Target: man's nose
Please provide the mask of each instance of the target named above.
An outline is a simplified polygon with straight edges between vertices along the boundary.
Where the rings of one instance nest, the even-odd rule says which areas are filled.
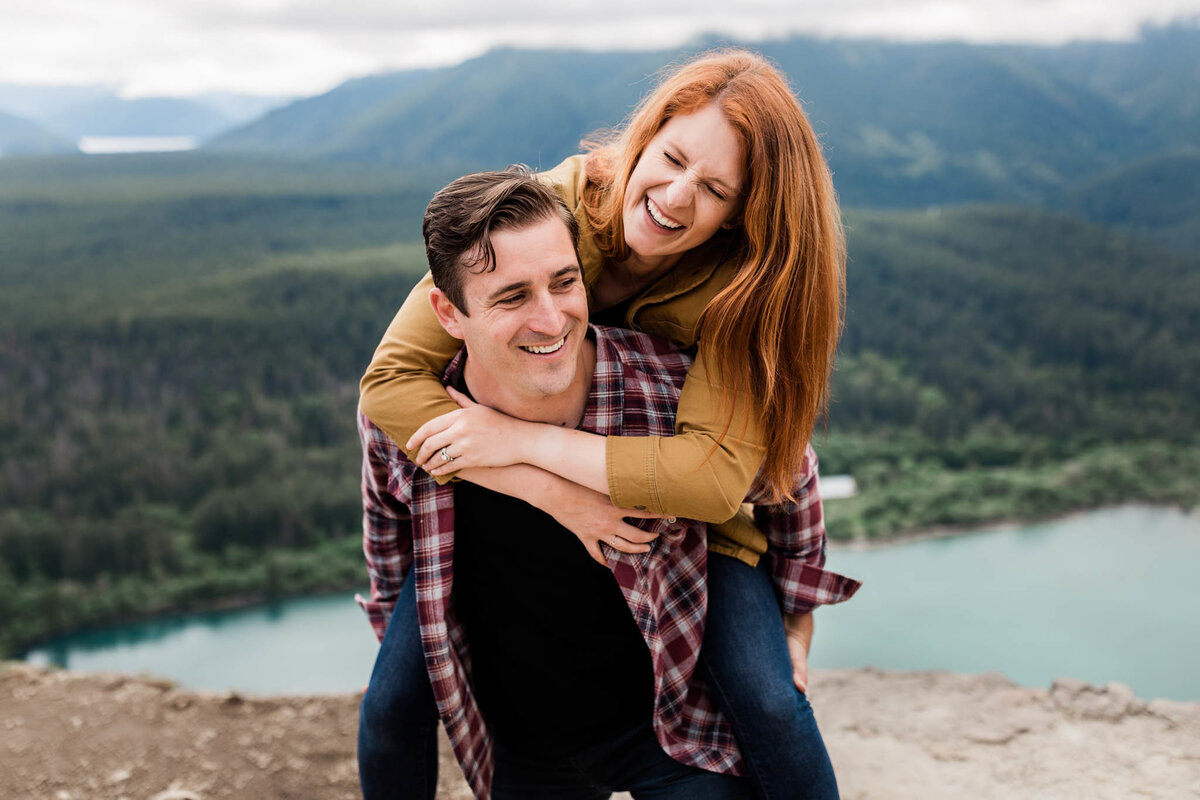
[[[564,313],[560,307],[558,298],[549,292],[544,292],[537,295],[527,324],[530,329],[536,332],[555,336],[562,332],[564,325]]]

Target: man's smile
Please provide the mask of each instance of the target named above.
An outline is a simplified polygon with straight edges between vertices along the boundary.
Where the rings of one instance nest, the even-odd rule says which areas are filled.
[[[542,355],[556,353],[562,348],[565,343],[567,336],[565,335],[555,342],[545,345],[538,346],[530,345],[518,345],[519,348],[529,353]]]

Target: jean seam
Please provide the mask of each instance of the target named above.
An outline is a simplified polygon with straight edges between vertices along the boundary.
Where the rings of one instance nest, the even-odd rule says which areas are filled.
[[[776,796],[769,785],[766,778],[754,768],[747,754],[747,749],[739,739],[738,746],[746,765],[748,776],[761,795],[760,800],[771,800]],[[734,709],[729,697],[716,676],[716,672],[706,661],[705,671],[712,686],[723,701],[723,710],[734,724],[736,739],[736,730],[742,727],[739,717],[734,713]]]

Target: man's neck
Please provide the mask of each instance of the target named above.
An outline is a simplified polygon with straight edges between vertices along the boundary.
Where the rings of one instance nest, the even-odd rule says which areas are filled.
[[[573,428],[579,425],[585,411],[593,379],[596,359],[596,344],[589,335],[580,349],[579,362],[573,382],[565,391],[555,395],[532,397],[511,391],[504,385],[474,368],[468,352],[466,356],[463,377],[470,395],[475,401],[515,418]]]

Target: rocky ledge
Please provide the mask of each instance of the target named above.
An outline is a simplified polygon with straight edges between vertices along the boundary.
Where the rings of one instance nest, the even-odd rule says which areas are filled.
[[[1099,687],[1061,679],[1048,690],[1019,687],[1000,675],[967,676],[942,672],[892,672],[868,669],[820,671],[813,676],[811,697],[838,773],[843,797],[936,800],[940,798],[1200,798],[1200,703],[1140,700],[1121,684]],[[254,697],[180,690],[167,681],[119,675],[88,675],[9,664],[0,667],[0,797],[49,799],[210,800],[217,798],[358,798],[354,745],[358,696]],[[470,798],[444,743],[439,799]]]

